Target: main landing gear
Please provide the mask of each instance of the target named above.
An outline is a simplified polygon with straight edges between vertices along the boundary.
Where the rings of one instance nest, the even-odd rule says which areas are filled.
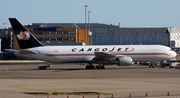
[[[105,66],[101,64],[102,65],[98,65],[97,64],[96,69],[105,69]]]
[[[86,69],[95,69],[95,66],[93,65],[86,65]]]
[[[89,65],[86,65],[86,69],[105,69],[105,66],[104,65],[100,63],[97,65],[95,66],[91,64],[93,63],[89,63]]]

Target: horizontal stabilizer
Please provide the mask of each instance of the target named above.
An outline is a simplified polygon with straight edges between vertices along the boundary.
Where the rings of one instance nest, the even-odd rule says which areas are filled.
[[[20,51],[19,49],[19,54],[37,54],[38,52],[26,50],[27,49],[21,49]]]

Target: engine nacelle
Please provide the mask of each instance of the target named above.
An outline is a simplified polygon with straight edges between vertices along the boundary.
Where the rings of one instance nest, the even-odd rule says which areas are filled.
[[[113,64],[117,64],[119,66],[125,66],[132,65],[132,61],[133,61],[131,57],[125,56],[122,56],[118,57],[114,60],[110,61],[109,63]]]

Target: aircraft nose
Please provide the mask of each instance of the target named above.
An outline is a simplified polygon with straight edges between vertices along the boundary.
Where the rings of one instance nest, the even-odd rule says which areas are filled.
[[[174,51],[173,50],[171,55],[172,57],[176,57],[177,53]]]

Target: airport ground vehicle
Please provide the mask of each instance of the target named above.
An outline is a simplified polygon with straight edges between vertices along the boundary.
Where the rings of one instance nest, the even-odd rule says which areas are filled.
[[[169,68],[179,68],[180,66],[180,60],[170,60],[169,64]]]
[[[139,62],[140,65],[150,65],[151,62]]]

